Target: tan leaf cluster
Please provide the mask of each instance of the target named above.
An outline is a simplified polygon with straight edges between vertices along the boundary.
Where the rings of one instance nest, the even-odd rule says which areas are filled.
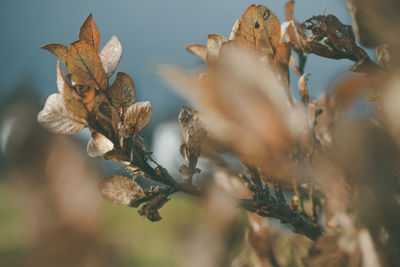
[[[117,37],[113,36],[99,53],[100,47],[100,34],[98,28],[90,14],[80,28],[79,40],[72,43],[67,47],[59,44],[50,44],[42,47],[59,57],[64,64],[69,75],[65,75],[58,61],[57,64],[57,84],[60,95],[50,97],[37,120],[44,126],[50,130],[57,133],[71,134],[87,126],[92,134],[92,138],[89,142],[87,148],[88,154],[93,157],[102,156],[107,153],[112,158],[123,160],[120,154],[110,153],[115,149],[124,149],[129,146],[130,140],[145,127],[151,118],[151,106],[149,102],[134,103],[136,94],[133,80],[126,74],[119,71],[114,81],[110,86],[109,79],[115,72],[122,54],[122,47]]]

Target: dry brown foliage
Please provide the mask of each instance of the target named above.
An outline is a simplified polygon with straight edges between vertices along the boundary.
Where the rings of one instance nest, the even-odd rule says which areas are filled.
[[[176,191],[204,198],[210,209],[210,221],[199,226],[194,251],[205,253],[206,261],[188,260],[186,266],[248,266],[254,256],[257,266],[394,266],[400,264],[399,192],[399,110],[398,106],[400,82],[398,78],[400,62],[397,54],[391,51],[400,51],[399,38],[387,26],[384,32],[379,32],[380,23],[368,26],[365,19],[375,12],[368,7],[375,4],[348,0],[349,10],[354,19],[353,27],[342,23],[333,15],[317,15],[299,24],[293,17],[294,1],[286,3],[286,22],[281,23],[271,10],[261,5],[251,5],[234,25],[229,39],[217,34],[209,34],[207,45],[191,44],[186,47],[188,51],[202,59],[207,65],[196,75],[168,64],[160,66],[160,72],[169,83],[199,108],[183,107],[179,117],[183,138],[181,153],[186,163],[180,167],[181,180],[171,177],[167,170],[158,164],[146,149],[139,134],[150,120],[152,112],[150,102],[135,103],[135,89],[133,81],[127,74],[119,72],[111,85],[109,79],[115,71],[122,53],[122,46],[114,36],[99,53],[100,34],[91,14],[82,25],[78,40],[67,46],[52,44],[42,47],[57,56],[66,66],[67,76],[57,64],[57,82],[59,93],[50,95],[37,120],[53,133],[71,134],[87,126],[93,134],[87,148],[89,156],[121,162],[134,178],[113,175],[103,180],[99,187],[101,194],[108,200],[140,209],[139,213],[152,221],[161,220],[159,210]],[[355,62],[350,71],[360,73],[339,81],[329,93],[318,99],[312,97],[314,88],[308,88],[308,74],[303,73],[308,53],[332,59],[347,59]],[[363,115],[361,119],[353,116],[350,109],[367,94],[375,108],[373,116]],[[291,227],[293,231],[316,242],[292,235],[283,242],[279,237],[283,236],[266,221],[266,217],[278,219]],[[193,176],[203,177],[197,165],[201,158],[207,159],[212,183],[194,183]],[[247,217],[250,227],[243,232],[237,227],[235,204],[249,212]],[[289,65],[298,76],[299,101],[290,95]],[[358,43],[376,46],[378,62],[374,62]],[[211,252],[202,236],[202,230],[212,233],[214,243]],[[144,189],[134,179],[140,174],[155,185]],[[294,255],[283,257],[277,248],[282,244]],[[398,18],[392,12],[382,23],[392,21],[397,26]],[[241,161],[242,167],[223,159],[226,155]],[[239,250],[229,242],[244,244]],[[394,6],[399,6],[395,1],[385,0]]]

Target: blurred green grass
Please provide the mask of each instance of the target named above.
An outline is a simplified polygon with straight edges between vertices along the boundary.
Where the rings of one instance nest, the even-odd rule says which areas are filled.
[[[185,228],[201,220],[202,210],[199,200],[177,194],[159,211],[163,220],[153,223],[138,214],[136,209],[110,203],[105,200],[101,200],[100,215],[100,239],[115,249],[117,261],[114,266],[144,266],[148,267],[159,266],[179,266],[179,240],[185,232]],[[17,201],[19,193],[15,185],[9,182],[1,181],[0,187],[0,266],[22,256],[29,247],[29,222],[25,220],[21,210]]]

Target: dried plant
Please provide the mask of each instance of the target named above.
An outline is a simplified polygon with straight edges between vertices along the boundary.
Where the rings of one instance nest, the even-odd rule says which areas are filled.
[[[155,161],[139,134],[151,119],[152,110],[149,102],[135,102],[135,86],[128,74],[118,72],[113,83],[109,80],[115,72],[122,53],[122,47],[116,36],[112,38],[100,52],[100,32],[90,15],[81,27],[78,40],[67,47],[59,44],[50,44],[43,47],[58,57],[64,63],[68,74],[64,73],[58,61],[57,66],[57,84],[59,93],[49,96],[37,120],[53,133],[72,134],[87,126],[92,136],[87,147],[88,155],[120,162],[133,177],[112,175],[100,182],[99,189],[104,198],[112,202],[138,208],[139,213],[152,221],[161,220],[159,210],[175,192],[179,192],[207,199],[214,208],[226,203],[238,206],[249,212],[250,227],[245,236],[229,232],[218,233],[226,226],[234,227],[234,214],[229,208],[217,223],[211,219],[204,228],[216,234],[215,241],[220,245],[218,255],[210,254],[206,266],[225,266],[235,263],[244,266],[249,263],[246,259],[251,253],[231,254],[232,248],[223,240],[240,240],[249,244],[260,266],[322,266],[375,266],[399,264],[400,228],[394,221],[398,220],[399,173],[398,164],[399,128],[396,102],[399,98],[398,57],[390,52],[399,45],[398,38],[382,38],[375,36],[377,62],[373,61],[355,39],[365,40],[365,31],[353,30],[366,21],[355,13],[359,1],[348,1],[351,14],[354,18],[353,27],[344,24],[334,15],[317,15],[299,24],[293,17],[294,1],[286,3],[286,21],[281,23],[271,10],[261,5],[250,5],[234,26],[229,39],[217,34],[208,35],[207,45],[191,44],[186,47],[188,51],[202,59],[207,65],[195,75],[177,67],[165,65],[160,66],[160,73],[170,84],[199,108],[183,107],[178,119],[182,130],[183,142],[180,150],[185,162],[179,169],[181,179],[172,177],[167,170]],[[347,59],[353,61],[350,71],[360,73],[339,81],[330,92],[319,99],[313,98],[307,83],[310,74],[304,72],[308,54],[334,59]],[[292,252],[304,259],[299,263],[294,256],[286,263],[273,246],[279,243],[277,233],[262,217],[275,218],[290,226],[294,232],[316,241],[307,252],[297,250],[298,243],[310,248],[307,239],[290,237],[287,242]],[[375,103],[376,111],[372,119],[367,114],[361,119],[351,116],[350,108],[364,95]],[[291,95],[289,73],[289,67],[298,75],[299,101]],[[149,180],[153,185],[147,188],[134,180],[139,175]],[[199,162],[205,163],[211,174],[200,174]],[[226,160],[226,156],[240,161],[241,166]],[[213,183],[200,182],[207,176],[211,176]]]

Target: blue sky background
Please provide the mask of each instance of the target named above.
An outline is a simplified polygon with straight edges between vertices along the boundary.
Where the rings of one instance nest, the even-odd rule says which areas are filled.
[[[0,87],[3,96],[19,83],[26,78],[33,79],[43,100],[50,94],[56,91],[56,57],[45,51],[38,48],[46,43],[59,43],[67,45],[77,39],[80,26],[91,11],[100,30],[102,47],[114,34],[118,37],[125,49],[118,70],[130,74],[135,81],[138,101],[151,100],[153,108],[153,122],[170,117],[176,117],[182,105],[182,100],[171,91],[156,74],[156,64],[162,62],[170,62],[188,68],[199,66],[201,62],[185,50],[185,45],[192,43],[205,43],[208,33],[218,33],[228,37],[235,19],[239,19],[249,5],[254,3],[266,5],[283,21],[285,1],[273,0],[262,0],[257,2],[242,0],[117,0],[79,0],[60,1],[56,0],[44,0],[28,1],[16,0],[12,1],[3,1],[0,11],[1,60],[0,67]],[[305,71],[311,73],[309,84],[312,96],[327,88],[334,79],[353,63],[345,59],[338,61],[309,56]],[[335,14],[343,23],[351,24],[347,13],[345,0],[304,0],[296,2],[294,14],[297,21],[302,21],[314,15],[318,15],[324,12]],[[297,78],[292,74],[292,91],[297,97]]]

